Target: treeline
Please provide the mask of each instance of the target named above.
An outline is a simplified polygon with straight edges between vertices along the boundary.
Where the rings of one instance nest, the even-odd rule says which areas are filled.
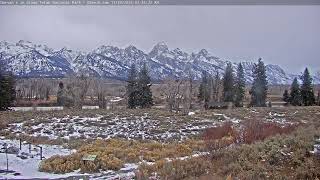
[[[220,82],[219,84],[220,78],[218,73],[213,77],[206,72],[203,72],[201,83],[199,87],[199,91],[198,98],[204,105],[205,109],[209,108],[211,102],[228,102],[233,103],[234,106],[239,107],[243,107],[243,104],[245,96],[245,83],[244,70],[241,63],[238,64],[235,74],[231,63],[228,63],[224,73],[221,84]],[[257,64],[254,64],[253,71],[253,81],[250,92],[251,97],[250,106],[263,107],[267,105],[266,102],[268,87],[268,83],[266,74],[266,70],[265,66],[263,62],[260,57]],[[219,93],[219,88],[220,84],[223,86],[222,93]]]
[[[15,79],[12,73],[8,72],[5,71],[3,66],[0,63],[0,111],[7,110],[11,106],[15,99]]]
[[[283,94],[283,101],[285,101],[287,105],[300,106],[305,106],[320,105],[320,92],[318,92],[318,95],[316,100],[313,88],[313,80],[311,76],[310,75],[308,68],[307,67],[304,71],[304,72],[300,78],[302,82],[301,87],[298,81],[298,78],[294,78],[290,88],[290,92],[286,89]]]
[[[84,104],[86,96],[90,88],[94,90],[93,94],[97,97],[91,97],[93,98],[97,98],[97,104],[100,106],[98,107],[103,109],[107,108],[108,99],[106,99],[107,93],[103,84],[99,79],[92,78],[82,75],[80,76],[69,77],[67,83],[60,82],[57,93],[57,105],[62,106],[69,108],[76,108],[80,109]],[[152,84],[151,85],[151,81],[146,64],[145,63],[139,72],[138,72],[134,64],[133,64],[129,70],[125,96],[127,97],[127,107],[132,109],[135,108],[148,108],[153,105],[153,101],[152,92],[150,88]]]
[[[174,78],[167,77],[162,83],[153,88],[155,94],[154,98],[151,88],[152,85],[146,64],[138,68],[133,64],[130,68],[128,74],[127,85],[117,89],[111,88],[108,83],[103,83],[102,79],[90,77],[84,75],[67,77],[63,80],[56,80],[51,83],[44,79],[26,81],[16,87],[15,77],[10,73],[5,71],[3,66],[0,65],[0,110],[7,110],[14,102],[25,97],[30,100],[45,99],[49,99],[49,93],[53,91],[57,94],[57,105],[73,108],[81,108],[86,103],[91,102],[95,105],[99,104],[99,108],[106,108],[109,103],[113,106],[112,97],[117,96],[126,98],[123,105],[127,102],[127,107],[132,109],[137,108],[149,108],[155,104],[163,105],[165,103],[170,111],[178,111],[191,109],[200,104],[206,109],[213,108],[215,104],[227,103],[237,107],[243,107],[245,102],[249,102],[248,106],[259,107],[271,106],[271,103],[267,104],[267,99],[268,83],[266,73],[266,67],[260,58],[252,68],[253,76],[253,82],[249,89],[250,101],[246,99],[246,80],[244,74],[244,70],[240,62],[234,70],[231,63],[227,64],[225,71],[220,77],[220,73],[212,74],[207,72],[203,72],[199,87],[195,86],[197,84],[190,68],[188,77]],[[296,106],[302,106],[320,105],[320,92],[316,98],[314,93],[312,79],[307,67],[300,79],[302,83],[299,84],[298,78],[295,78],[290,89],[286,89],[283,95],[283,100],[288,104]],[[29,82],[30,88],[22,88]],[[57,91],[53,88],[58,86]]]

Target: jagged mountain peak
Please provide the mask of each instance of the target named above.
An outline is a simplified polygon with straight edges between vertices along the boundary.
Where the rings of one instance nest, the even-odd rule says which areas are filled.
[[[19,40],[17,44],[20,45],[33,45],[32,42],[24,40]]]
[[[5,46],[9,45],[9,42],[5,41],[0,41],[0,46]]]
[[[126,52],[131,53],[143,53],[143,51],[132,45],[130,45],[124,49]]]
[[[69,52],[69,53],[73,51],[73,50],[67,47],[64,47],[60,49],[59,52]]]
[[[122,49],[115,46],[110,46],[102,45],[87,53],[73,50],[69,48],[64,48],[57,50],[53,50],[45,45],[39,45],[26,41],[20,41],[17,43],[11,43],[4,41],[0,41],[0,59],[6,66],[11,71],[18,76],[39,77],[39,76],[54,77],[60,77],[72,73],[86,72],[88,74],[96,76],[121,79],[125,79],[131,64],[136,64],[138,69],[144,62],[149,66],[151,78],[159,80],[168,77],[173,77],[182,78],[188,76],[186,69],[190,68],[196,79],[200,79],[203,71],[206,71],[212,74],[223,74],[227,61],[218,57],[211,55],[206,49],[202,49],[198,52],[189,54],[177,48],[170,51],[166,43],[160,42],[154,46],[150,53],[148,54],[132,45]],[[298,75],[287,74],[280,66],[268,64],[266,67],[269,84],[290,84],[292,79]],[[247,82],[248,83],[252,82],[252,70],[254,63],[242,61]],[[314,78],[315,82],[320,83],[319,72]],[[233,63],[233,67],[236,68],[237,63]]]
[[[169,51],[169,49],[166,43],[164,42],[160,42],[156,44],[151,51],[150,50],[149,56],[152,57],[158,56],[164,53],[168,53]]]
[[[206,49],[202,49],[197,53],[200,55],[204,56],[208,56],[209,54],[209,53]]]
[[[93,50],[93,52],[98,53],[105,54],[113,52],[115,52],[119,51],[119,48],[114,46],[108,45],[102,45]]]
[[[166,42],[162,41],[160,42],[159,42],[154,46],[157,47],[161,47],[168,48],[168,46]]]

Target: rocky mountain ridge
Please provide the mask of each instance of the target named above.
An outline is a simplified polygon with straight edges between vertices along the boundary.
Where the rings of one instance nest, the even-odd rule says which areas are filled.
[[[60,49],[56,50],[45,45],[40,45],[22,40],[16,43],[11,43],[4,41],[0,42],[0,62],[5,65],[7,69],[19,77],[62,77],[69,74],[82,73],[95,76],[119,79],[125,79],[131,64],[135,63],[138,68],[144,63],[148,65],[152,79],[159,80],[169,77],[177,78],[186,77],[191,73],[194,79],[199,79],[204,70],[213,75],[218,72],[222,75],[228,61],[210,54],[205,48],[196,53],[187,53],[178,48],[170,50],[164,41],[156,44],[149,53],[147,53],[131,45],[125,48],[121,48],[113,46],[107,46],[103,45],[89,52],[84,52],[72,50],[64,47]],[[290,84],[293,78],[299,75],[288,74],[278,65],[267,64],[266,67],[269,84]],[[255,64],[251,62],[242,62],[245,72],[245,76],[247,83],[251,83],[253,79],[252,76],[252,68]],[[318,72],[314,77],[314,83],[320,83],[320,73]],[[233,63],[235,70],[237,64]]]

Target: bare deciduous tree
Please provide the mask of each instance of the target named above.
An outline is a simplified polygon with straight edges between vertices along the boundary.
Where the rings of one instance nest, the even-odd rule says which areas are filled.
[[[166,79],[165,79],[162,85],[162,94],[166,100],[169,111],[172,112],[173,110],[178,111],[180,107],[181,104],[184,103],[184,107],[188,107],[188,109],[190,105],[190,101],[186,98],[192,96],[187,93],[191,92],[188,90],[188,82],[190,81],[186,81],[181,79],[174,79],[168,78]]]
[[[72,96],[74,100],[74,107],[77,108],[81,109],[84,103],[85,98],[88,91],[89,87],[91,83],[91,78],[88,77],[84,75],[79,75],[81,76],[69,76],[68,79],[68,83],[67,88],[68,94]]]

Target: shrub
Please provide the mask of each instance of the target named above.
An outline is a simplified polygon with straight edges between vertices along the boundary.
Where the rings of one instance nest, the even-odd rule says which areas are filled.
[[[112,154],[108,155],[106,155],[101,157],[100,160],[101,168],[105,170],[118,170],[123,166],[124,162],[116,157]]]
[[[231,122],[227,122],[219,126],[206,129],[202,136],[204,140],[207,147],[210,151],[214,151],[228,146],[231,144],[235,143],[238,136],[238,134],[236,130],[232,127],[232,123]]]
[[[42,161],[39,166],[39,171],[55,173],[60,173],[58,174],[64,173],[71,172],[80,168],[81,166],[81,161],[80,157],[76,155],[66,156],[62,156],[56,155]]]
[[[284,126],[276,123],[270,122],[265,122],[258,120],[247,120],[249,121],[245,121],[243,131],[243,137],[242,141],[249,144],[259,140],[264,140],[265,138],[279,134],[287,134],[293,131],[296,127],[296,125],[288,125]]]
[[[191,158],[184,160],[180,160],[166,161],[162,160],[158,161],[153,165],[148,165],[144,164],[140,166],[138,171],[136,174],[137,179],[150,179],[148,178],[155,176],[154,172],[157,172],[157,176],[160,176],[162,180],[163,179],[181,179],[189,177],[193,177],[195,178],[207,173],[210,168],[211,164],[205,159],[202,157],[194,157],[196,158]]]
[[[116,139],[111,139],[107,140],[97,140],[90,143],[82,146],[78,148],[77,152],[71,155],[65,156],[54,156],[46,160],[43,160],[39,169],[46,172],[63,173],[70,172],[76,170],[80,168],[82,172],[95,172],[100,169],[105,170],[119,170],[123,166],[124,162],[140,162],[142,159],[150,162],[154,162],[168,158],[174,158],[187,156],[192,155],[192,152],[202,149],[204,145],[202,141],[195,143],[194,144],[195,140],[189,140],[186,144],[178,143],[161,143],[150,141],[142,142],[136,141],[132,141]],[[83,156],[89,154],[93,154],[98,156],[95,162],[89,162],[83,163],[81,160]]]
[[[216,172],[222,176],[226,176],[232,174],[233,177],[241,179],[315,179],[320,177],[320,162],[308,153],[312,149],[313,139],[314,135],[319,134],[320,130],[309,126],[309,128],[300,128],[290,135],[279,135],[267,138],[266,140],[250,144],[246,144],[227,149],[223,149],[218,151],[212,152],[212,167],[211,172]]]

